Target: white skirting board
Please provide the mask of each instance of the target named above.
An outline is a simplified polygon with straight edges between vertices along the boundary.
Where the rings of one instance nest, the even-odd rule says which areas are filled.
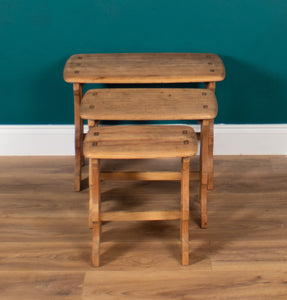
[[[23,156],[32,155],[36,156],[49,155],[74,155],[74,125],[0,125],[0,156]],[[244,125],[215,124],[215,142],[214,155],[287,155],[287,124]],[[199,125],[194,125],[195,130],[199,130]]]

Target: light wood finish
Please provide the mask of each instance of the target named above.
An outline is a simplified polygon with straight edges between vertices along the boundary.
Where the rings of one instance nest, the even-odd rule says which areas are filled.
[[[201,143],[200,152],[201,150],[200,157],[200,171],[201,175],[200,186],[200,194],[201,216],[201,228],[207,228],[207,189],[209,169],[209,163],[208,156],[209,154],[208,149],[208,145],[209,135],[210,125],[209,121],[205,120],[203,120],[201,124]]]
[[[94,267],[99,267],[100,265],[100,249],[101,231],[101,222],[94,222],[93,227],[93,231],[92,250],[92,263]]]
[[[90,193],[89,217],[90,225],[93,229],[92,262],[95,267],[100,266],[100,246],[101,222],[106,221],[138,221],[175,220],[180,219],[181,229],[182,265],[189,265],[189,184],[190,162],[190,156],[195,155],[197,151],[197,137],[192,127],[186,126],[150,125],[148,126],[124,126],[91,128],[84,142],[84,150],[85,156],[89,158],[90,162],[89,167],[90,179],[89,183]],[[100,184],[99,159],[134,159],[159,158],[169,157],[182,157],[181,178],[181,201],[180,210],[174,211],[123,212],[119,211],[100,213],[101,203]]]
[[[189,264],[189,175],[190,159],[189,157],[186,157],[182,158],[182,165],[181,192],[181,222],[180,226],[181,230],[181,237],[182,257],[182,265],[186,266],[187,265]]]
[[[71,56],[66,63],[64,70],[64,77],[65,81],[73,83],[165,83],[221,81],[225,78],[225,69],[220,57],[214,54],[194,53],[121,53],[119,54],[79,54]]]
[[[95,128],[92,128],[86,136],[84,144],[84,153],[87,158],[110,159],[135,159],[146,158],[183,157],[195,155],[197,151],[197,139],[194,131],[190,126],[172,125],[152,125],[124,126],[107,126]]]
[[[101,224],[101,206],[100,183],[100,171],[99,160],[95,159],[89,159],[89,194],[90,192],[89,201],[89,227],[93,229],[92,255],[92,262],[93,266],[98,267],[100,264],[100,246]]]
[[[209,166],[208,183],[208,189],[211,190],[214,188],[214,179],[213,172],[214,174],[213,166],[213,162],[214,142],[214,120],[211,120],[210,123],[209,137],[208,144],[208,162]],[[206,88],[214,92],[215,94],[216,82],[206,82],[205,84]]]
[[[214,119],[218,110],[216,97],[213,91],[204,89],[160,88],[128,88],[118,88],[114,89],[94,89],[87,91],[83,98],[80,110],[81,117],[84,119],[107,120],[191,120]]]
[[[212,190],[214,187],[214,178],[213,174],[214,172],[213,161],[214,143],[214,120],[209,120],[209,129],[208,148],[208,186],[208,190]]]
[[[135,180],[156,181],[173,181],[177,180],[180,181],[181,179],[181,173],[179,172],[166,172],[168,171],[160,172],[115,172],[109,171],[111,172],[101,172],[100,177],[101,180]],[[189,176],[190,180],[199,180],[200,176],[199,172],[190,172]]]
[[[181,219],[181,216],[179,211],[159,211],[137,212],[123,212],[119,211],[117,212],[110,212],[102,213],[101,216],[101,220],[104,221],[149,221],[168,220],[177,220]]]
[[[89,213],[89,225],[91,229],[93,226],[93,222],[99,222],[100,220],[100,203],[101,205],[100,196],[100,171],[99,160],[95,159],[90,159],[89,162],[89,208],[90,206]]]
[[[80,193],[73,193],[73,169],[74,157],[0,157],[0,257],[0,300],[50,300],[135,299],[139,298],[163,300],[169,299],[250,299],[254,300],[271,299],[286,300],[287,240],[287,189],[286,180],[287,156],[214,156],[215,188],[209,195],[209,227],[206,231],[199,228],[199,208],[197,183],[191,181],[190,198],[190,265],[182,268],[180,261],[179,221],[138,222],[110,222],[103,225],[101,249],[101,268],[96,270],[92,267],[90,255],[92,233],[87,230],[88,218],[87,188]],[[165,206],[171,209],[176,209],[178,202],[179,182],[144,182],[118,181],[102,185],[103,198],[102,212],[115,207],[121,210],[127,209],[127,200],[134,204],[130,208],[143,210],[150,203],[158,208]],[[102,161],[101,167],[104,171],[116,164],[117,168],[132,170],[136,167],[142,170],[173,170],[180,166],[178,158],[157,160],[119,161]],[[191,168],[198,167],[198,158],[191,159]],[[87,165],[83,174],[87,176]]]
[[[172,140],[178,139],[183,140],[193,138],[196,142],[195,132],[193,128],[189,126],[185,125],[122,125],[118,126],[103,126],[96,128],[91,128],[84,141],[88,143],[93,142],[116,142],[119,140],[123,140],[130,141],[135,139],[135,138],[141,141],[145,141],[147,140],[152,142],[156,140],[157,141],[160,139]]]
[[[92,256],[92,262],[93,266],[98,267],[100,264],[100,252],[101,230],[101,216],[100,218],[101,210],[101,203],[100,180],[100,164],[98,159],[89,159],[89,187],[90,197],[89,206],[89,227],[93,229],[93,233]]]
[[[80,117],[80,104],[82,99],[83,91],[83,84],[74,83],[73,85],[74,99],[74,112],[75,134],[75,165],[74,170],[75,174],[74,179],[74,187],[75,191],[80,191],[81,187],[81,167],[83,164],[83,121]]]
[[[96,124],[95,120],[88,119],[90,120],[87,121],[89,128],[94,127],[95,127]]]
[[[225,69],[220,57],[214,54],[194,53],[122,53],[120,54],[79,54],[71,56],[66,63],[64,70],[64,79],[68,82],[84,84],[87,83],[166,83],[199,82],[205,82],[207,89],[215,91],[215,82],[225,79]],[[81,167],[85,161],[79,162],[81,155],[77,153],[83,151],[79,142],[79,138],[76,134],[75,187],[76,192],[80,190],[81,178]],[[213,189],[213,161],[210,160],[210,171],[208,188]],[[212,128],[210,128],[210,158],[211,160],[213,153],[213,147]],[[76,131],[78,131],[80,126],[75,118]],[[76,148],[79,143],[80,147]],[[76,103],[75,105],[75,113],[76,111]]]

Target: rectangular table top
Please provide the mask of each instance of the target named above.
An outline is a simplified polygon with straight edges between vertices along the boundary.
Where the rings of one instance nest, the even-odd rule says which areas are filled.
[[[118,126],[111,126],[95,127],[90,129],[85,138],[84,145],[84,153],[86,158],[107,159],[132,159],[153,158],[176,157],[188,157],[196,154],[197,150],[197,137],[192,127],[183,125],[139,125],[135,126],[131,125],[120,125]]]
[[[218,110],[216,97],[213,91],[205,89],[157,88],[118,88],[108,89],[104,88],[102,89],[91,89],[87,91],[82,100],[80,108],[80,114],[83,119],[94,120],[194,120],[215,119]]]
[[[74,83],[174,83],[197,82],[205,82],[222,81],[225,77],[225,69],[222,61],[219,56],[215,54],[195,53],[120,53],[116,54],[79,54],[71,56],[66,63],[64,70],[64,81]]]

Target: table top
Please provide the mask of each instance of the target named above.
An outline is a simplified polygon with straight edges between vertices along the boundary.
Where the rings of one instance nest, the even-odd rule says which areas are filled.
[[[98,120],[192,120],[215,119],[218,110],[216,97],[213,91],[206,89],[159,88],[117,88],[109,89],[104,88],[102,89],[90,89],[85,94],[80,107],[80,114],[83,119]]]
[[[85,138],[83,150],[86,157],[90,158],[105,159],[132,159],[153,158],[176,157],[188,157],[196,154],[197,150],[197,138],[194,130],[190,126],[178,125],[140,125],[134,126],[120,125],[118,126],[111,126],[95,127],[90,129]]]
[[[79,54],[71,56],[67,61],[64,70],[64,81],[74,83],[174,83],[197,82],[211,82],[222,81],[225,77],[225,70],[223,62],[218,55],[205,53],[119,53],[117,54],[114,53],[110,54]]]

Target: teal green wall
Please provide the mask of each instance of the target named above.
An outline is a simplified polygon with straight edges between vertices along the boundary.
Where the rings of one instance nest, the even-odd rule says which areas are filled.
[[[287,123],[287,0],[281,0],[179,0],[175,1],[167,0],[62,0],[0,0],[0,62],[1,66],[0,77],[1,106],[0,113],[0,124],[73,124],[73,108],[72,85],[63,81],[62,73],[65,62],[69,56],[76,53],[141,52],[207,52],[220,54],[225,64],[228,77],[217,85],[219,108],[217,123]]]

